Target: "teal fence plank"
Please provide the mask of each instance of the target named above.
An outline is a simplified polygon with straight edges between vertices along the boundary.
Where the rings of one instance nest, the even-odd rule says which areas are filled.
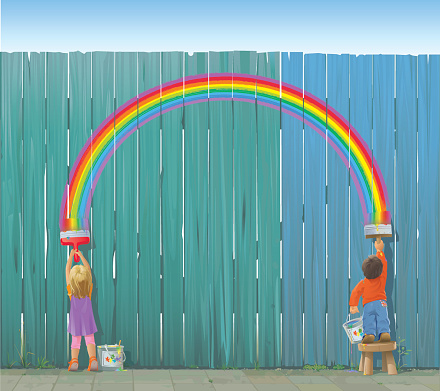
[[[22,212],[22,205],[23,153],[22,148],[23,126],[22,95],[22,53],[1,53],[1,101],[0,105],[1,127],[1,255],[2,259],[1,276],[2,287],[1,312],[1,325],[2,329],[1,338],[1,366],[20,360],[15,346],[20,350],[20,336],[22,305]]]
[[[208,271],[211,288],[210,295],[210,327],[211,333],[209,343],[209,367],[214,368],[233,365],[233,322],[234,290],[233,249],[233,111],[233,103],[211,100],[209,102],[209,188],[208,235]],[[232,73],[233,67],[233,52],[209,52],[209,71],[210,75],[218,73]],[[215,85],[211,84],[209,90],[216,89]]]
[[[184,187],[184,236],[185,282],[184,286],[185,306],[184,310],[185,318],[184,337],[185,366],[209,367],[209,339],[210,335],[209,320],[208,240],[208,103],[203,102],[184,107]],[[208,53],[195,53],[191,55],[185,52],[185,105],[189,104],[193,93],[189,78],[194,75],[208,73]]]
[[[282,367],[303,366],[303,218],[303,113],[301,113],[301,120],[282,112],[281,116],[282,158],[282,363]],[[303,85],[303,53],[282,53],[282,83],[287,83],[302,89]],[[301,97],[301,102],[296,102],[302,112],[303,103]]]
[[[86,142],[91,135],[92,129],[92,124],[91,111],[92,107],[91,100],[91,53],[84,53],[77,52],[69,54],[69,152],[69,167],[72,168],[79,153]],[[81,246],[80,250],[89,262],[92,272],[92,281],[96,290],[96,284],[93,266],[93,260],[91,256],[91,244]],[[88,361],[88,355],[86,349],[81,349],[78,357],[80,365],[85,365]],[[92,294],[92,307],[94,312],[96,312],[96,294]],[[71,248],[67,249],[63,248],[68,253],[63,256],[66,258]],[[64,292],[64,296],[67,300],[66,292]]]
[[[254,367],[257,362],[256,331],[257,295],[256,266],[257,252],[256,245],[256,107],[251,103],[246,102],[234,101],[233,106],[234,152],[234,194],[235,246],[235,287],[234,310],[235,315],[234,330],[234,362],[236,367]],[[235,73],[255,75],[256,71],[256,52],[234,52],[233,67]],[[256,97],[249,96],[249,100]]]
[[[161,312],[160,225],[160,118],[158,117],[139,128],[139,170],[138,174],[139,180],[139,290],[138,298],[139,302],[139,366],[159,367],[161,363],[161,343],[160,316]],[[138,88],[139,94],[160,84],[160,53],[138,53]],[[157,104],[160,109],[160,99]],[[143,110],[139,106],[139,111]]]
[[[44,200],[44,180],[46,155],[45,150],[46,107],[45,102],[45,53],[31,53],[29,57],[24,54],[23,59],[24,74],[23,84],[23,195],[30,195],[23,198],[23,265],[24,305],[23,328],[26,335],[26,350],[38,355],[43,355],[45,348],[45,275],[44,267],[45,251]],[[31,362],[36,362],[35,356],[29,356]]]
[[[57,365],[66,365],[68,348],[66,335],[67,329],[67,320],[68,298],[66,288],[65,271],[68,249],[60,244],[59,213],[60,202],[68,176],[67,163],[68,117],[68,54],[56,53],[47,53],[47,128],[46,133],[47,155],[46,190],[47,255],[46,262],[47,277],[46,338],[46,359]]]
[[[114,206],[114,157],[111,157],[101,174],[93,194],[91,216],[91,234],[94,283],[94,291],[92,295],[92,303],[95,320],[98,330],[95,334],[95,341],[97,345],[106,344],[112,344],[116,342],[115,324],[117,315],[115,305],[115,281],[113,277],[113,264],[115,243],[114,238],[115,229]],[[114,54],[106,52],[93,52],[92,57],[92,125],[93,131],[115,110],[114,105]]]
[[[163,277],[164,290],[163,329],[163,362],[166,367],[183,365],[183,284],[183,250],[182,233],[183,225],[182,152],[182,122],[183,110],[180,108],[161,115],[162,121],[162,162],[163,171],[162,194],[162,209]],[[162,53],[162,83],[166,83],[183,77],[183,57],[182,52]]]
[[[325,190],[326,150],[325,139],[305,123],[304,152],[305,203],[304,252],[304,359],[305,364],[325,364],[326,352],[326,281],[325,202]],[[319,54],[305,55],[304,80],[305,90],[323,101],[325,106],[326,82],[326,62],[325,55]]]
[[[440,92],[440,55],[430,55],[428,60],[427,56],[418,56],[418,173],[419,177],[418,186],[418,255],[418,284],[417,288],[418,314],[417,355],[417,367],[439,367],[440,339],[437,331],[439,322],[438,300],[439,296],[439,286],[438,281],[440,252],[438,241],[440,230],[438,218],[439,212],[440,186],[439,180],[440,176],[439,170],[440,120],[439,112]],[[409,355],[414,355],[415,351],[413,347]]]
[[[281,335],[280,324],[281,302],[280,255],[280,128],[279,99],[276,109],[257,105],[257,172],[258,226],[258,334],[258,356],[259,364],[264,367],[281,367]],[[280,56],[278,51],[269,53],[258,53],[257,58],[257,75],[273,79],[280,80]],[[266,92],[257,81],[257,99],[264,98]]]
[[[115,194],[116,200],[116,251],[115,255],[116,265],[116,339],[122,341],[129,366],[138,362],[137,319],[138,304],[137,300],[138,270],[137,247],[137,193],[137,129],[118,148],[115,154],[116,164],[116,190]],[[115,53],[115,100],[117,109],[133,98],[137,101],[137,53]],[[115,133],[123,126],[118,120],[119,108],[115,114]],[[135,102],[135,113],[133,126],[137,128],[137,108]]]
[[[373,83],[372,74],[372,69],[373,59],[371,55],[365,56],[350,56],[350,115],[349,121],[351,125],[365,142],[371,151],[372,146],[372,87]],[[371,253],[372,245],[370,240],[365,239],[363,227],[364,223],[362,208],[357,190],[350,177],[350,247],[349,280],[349,295],[359,281],[364,278],[362,270],[362,262]],[[360,353],[355,345],[350,345],[350,366],[356,366],[360,361]],[[362,297],[358,307],[362,313]],[[354,314],[352,318],[360,317],[362,314]],[[347,301],[346,306],[348,312],[349,306]],[[344,333],[341,327],[341,333]]]
[[[336,364],[349,365],[348,349],[349,341],[341,326],[345,321],[348,313],[349,289],[348,283],[349,273],[348,267],[349,245],[349,172],[334,149],[327,143],[327,191],[328,195],[327,204],[327,306],[327,365],[332,366]],[[328,55],[327,87],[328,91],[327,104],[349,121],[349,55]],[[334,125],[328,121],[327,138],[329,138],[330,127]]]
[[[417,289],[417,197],[416,193],[417,189],[417,56],[397,56],[396,67],[396,130],[397,134],[396,157],[396,211],[395,224],[398,240],[396,249],[397,261],[396,286],[396,328],[398,336],[406,341],[402,344],[408,349],[416,353],[417,333],[417,298],[415,293]],[[416,366],[416,354],[409,354],[404,360],[404,364],[410,367]]]
[[[373,58],[373,154],[381,170],[388,193],[390,204],[386,207],[392,214],[393,235],[399,234],[395,230],[394,197],[394,149],[395,151],[394,138],[395,121],[394,112],[394,56],[375,55]],[[395,235],[391,238],[382,238],[385,245],[384,251],[388,266],[388,270],[386,286],[386,290],[388,314],[390,322],[391,336],[392,340],[396,340],[395,309],[395,274],[394,270],[395,266],[395,250],[394,243]],[[376,252],[373,246],[374,255]]]

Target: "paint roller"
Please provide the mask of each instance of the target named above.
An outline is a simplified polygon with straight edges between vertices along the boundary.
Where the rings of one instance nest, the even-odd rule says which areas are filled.
[[[77,252],[78,246],[90,243],[90,239],[89,224],[88,219],[67,218],[60,221],[60,241],[62,245],[68,246],[72,246]],[[79,256],[75,253],[74,258],[74,262],[79,262]]]

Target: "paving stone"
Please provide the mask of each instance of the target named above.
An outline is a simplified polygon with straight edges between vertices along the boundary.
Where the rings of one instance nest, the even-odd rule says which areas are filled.
[[[346,391],[389,391],[386,387],[373,382],[374,383],[360,383],[355,385],[347,383],[338,383],[337,385],[341,390]]]
[[[212,379],[214,384],[250,384],[250,381],[246,375],[240,370],[205,370],[206,373],[209,379]]]
[[[273,370],[259,369],[261,370],[249,369],[243,369],[242,372],[247,376],[253,376],[251,377],[260,376],[285,376],[283,372],[281,371]]]
[[[296,384],[333,384],[330,380],[323,376],[287,376],[287,377],[291,383]]]
[[[389,375],[387,374],[384,376],[375,375],[369,376],[373,380],[378,383],[387,384],[420,384],[420,382],[415,377],[399,375]]]
[[[28,390],[37,391],[51,391],[53,387],[53,384],[30,383],[29,383],[25,383],[21,384],[17,384],[15,388],[14,387],[14,391],[30,391]]]
[[[93,391],[122,391],[131,390],[133,389],[131,384],[127,385],[122,383],[118,384],[105,383],[97,384],[95,383],[93,386]]]
[[[296,386],[292,384],[254,384],[255,388],[259,391],[299,391],[300,389]]]
[[[1,377],[1,391],[11,391],[15,386],[17,384],[21,377],[21,375],[5,375],[2,373],[0,377]]]
[[[210,383],[206,384],[174,384],[174,390],[177,391],[200,391],[211,390],[215,390],[214,386]]]
[[[384,384],[385,387],[390,390],[395,391],[430,391],[432,390],[428,387],[424,385],[420,384]]]
[[[305,391],[341,391],[341,388],[333,384],[298,384],[296,385],[300,390]]]
[[[292,384],[286,376],[271,376],[265,375],[267,376],[248,376],[248,379],[254,384]]]
[[[436,391],[440,391],[440,385],[436,385],[428,384],[425,386],[429,388],[432,390]]]
[[[332,382],[338,385],[343,384],[356,384],[356,388],[358,384],[377,384],[374,379],[371,378],[371,376],[362,375],[360,376],[353,376],[349,377],[345,376],[328,376],[327,379]]]
[[[135,384],[134,387],[134,391],[170,391],[174,390],[174,388],[172,384],[149,384],[143,383],[141,384]]]
[[[170,372],[169,370],[146,370],[140,369],[138,370],[133,370],[133,378],[135,384],[161,384],[163,385],[168,384],[172,384]]]
[[[169,371],[172,377],[177,376],[188,376],[186,375],[195,376],[206,376],[205,370],[199,369],[170,369]]]
[[[172,382],[175,384],[203,384],[210,383],[209,380],[208,376],[204,375],[205,376],[198,376],[187,374],[189,375],[181,375],[183,376],[173,375],[172,378]]]
[[[217,384],[213,383],[214,386],[216,391],[255,391],[256,389],[255,385],[249,384]]]
[[[434,385],[440,386],[440,376],[435,375],[433,376],[410,376],[410,378],[414,380],[417,383],[415,384]]]
[[[28,375],[26,374],[21,377],[18,383],[18,385],[23,384],[52,384],[56,382],[58,377],[59,376],[53,375],[44,375],[36,374]]]
[[[121,383],[133,383],[133,372],[131,369],[126,371],[107,371],[97,372],[95,376],[95,384]]]
[[[91,384],[95,378],[96,372],[86,371],[88,370],[70,372],[66,370],[62,372],[58,377],[57,384]]]
[[[91,391],[92,389],[92,384],[58,384],[58,383],[54,385],[53,391]]]

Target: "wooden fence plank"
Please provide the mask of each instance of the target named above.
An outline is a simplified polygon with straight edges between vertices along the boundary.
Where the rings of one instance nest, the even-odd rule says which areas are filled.
[[[45,146],[46,111],[45,92],[45,53],[31,53],[29,57],[24,54],[23,59],[24,74],[23,83],[23,195],[23,256],[24,314],[23,318],[24,324],[23,328],[26,335],[26,350],[38,355],[43,355],[45,348],[45,286],[44,263],[45,255],[44,198],[44,180],[46,155]],[[32,363],[36,362],[35,356],[27,356]]]
[[[1,366],[20,360],[16,348],[21,350],[20,336],[22,305],[22,212],[22,202],[23,190],[22,186],[23,172],[23,152],[22,148],[23,128],[22,93],[22,79],[23,75],[22,62],[23,57],[22,53],[1,53],[1,97],[0,101],[1,131],[1,255],[2,259],[1,276],[2,287],[1,312],[1,325],[2,329],[1,338]]]
[[[46,359],[57,365],[66,365],[68,349],[66,340],[67,324],[68,299],[66,287],[65,270],[68,249],[60,244],[59,211],[61,204],[61,197],[68,179],[67,160],[68,122],[68,54],[56,53],[47,53],[47,129],[46,133],[47,155],[46,194],[47,253],[46,266],[47,273],[46,342]],[[75,117],[82,117],[75,113]]]
[[[394,170],[394,130],[395,126],[394,109],[394,56],[375,55],[373,58],[373,154],[380,168],[388,191],[389,205],[387,203],[387,210],[391,211],[393,230],[393,235],[398,235],[395,229],[394,200],[394,181],[395,177]],[[385,245],[384,251],[388,266],[386,290],[388,314],[390,322],[391,335],[392,341],[396,340],[396,328],[394,315],[395,311],[395,259],[394,236],[391,238],[382,238]],[[377,253],[374,248],[373,254]]]
[[[349,365],[348,351],[348,339],[341,326],[346,320],[349,297],[348,285],[349,217],[349,171],[331,145],[327,144],[327,234],[327,359],[327,365],[332,366],[336,364]],[[327,104],[349,121],[349,55],[328,55],[328,64],[327,83],[328,95]],[[330,139],[331,125],[328,120],[327,139]]]
[[[257,160],[258,238],[258,331],[259,364],[264,367],[280,367],[281,363],[280,324],[281,302],[280,257],[280,128],[279,99],[276,109],[257,105]],[[273,79],[280,80],[280,57],[278,51],[269,53],[258,53],[257,58],[257,75]],[[265,89],[257,81],[257,99],[264,101]]]
[[[92,299],[95,320],[98,330],[95,334],[95,341],[97,345],[114,343],[116,341],[115,324],[117,315],[115,304],[115,281],[113,277],[113,261],[115,245],[114,236],[115,229],[114,206],[114,157],[111,157],[101,174],[93,194],[91,220],[92,230],[91,234],[94,283],[94,292]],[[101,123],[105,119],[114,112],[114,54],[107,52],[93,52],[92,57],[92,127],[94,131]],[[94,156],[93,161],[99,158]]]
[[[92,109],[91,92],[91,53],[86,53],[74,52],[69,55],[69,137],[69,167],[72,169],[79,153],[86,142],[91,135],[92,127],[92,118],[91,113]],[[92,280],[95,290],[91,300],[94,314],[96,314],[97,310],[96,282],[91,251],[92,243],[81,246],[80,250],[89,262],[92,272]],[[81,366],[88,363],[88,354],[83,343],[83,347],[80,351],[78,359]],[[67,257],[71,249],[63,247],[64,253],[63,258]],[[67,292],[64,292],[64,296],[67,302]],[[70,357],[70,345],[68,349]],[[70,306],[70,302],[65,305]]]
[[[118,135],[115,141],[117,150],[115,154],[116,164],[116,211],[115,216],[116,224],[116,340],[122,340],[128,365],[138,364],[138,342],[137,337],[138,283],[137,234],[137,180],[137,113],[131,125],[136,130],[118,147]],[[137,102],[137,53],[115,53],[115,95],[116,107],[118,108],[134,98]],[[116,110],[115,117],[115,135],[124,125],[118,121],[118,114],[123,108]]]
[[[233,316],[234,296],[233,239],[233,104],[229,102],[216,101],[211,99],[209,103],[209,194],[208,231],[208,268],[209,280],[212,287],[210,294],[210,324],[211,334],[209,344],[210,353],[209,366],[215,368],[233,365]],[[220,73],[232,73],[233,67],[233,52],[209,52],[209,75]],[[209,86],[211,91],[216,87]]]
[[[184,194],[184,224],[185,240],[184,244],[185,272],[185,340],[185,367],[191,366],[208,367],[209,363],[209,294],[208,271],[208,101],[184,107]],[[185,104],[188,105],[193,97],[194,91],[191,90],[190,77],[199,74],[208,74],[208,53],[195,53],[191,55],[185,52]]]
[[[417,187],[417,56],[397,56],[396,67],[396,130],[397,134],[396,155],[396,212],[395,223],[398,240],[396,249],[397,261],[396,290],[396,328],[398,336],[406,341],[402,344],[408,349],[416,353],[417,331],[417,299],[416,295],[417,287],[417,203],[416,193]],[[416,354],[409,354],[404,360],[404,364],[410,367],[416,366]]]
[[[158,117],[139,128],[139,239],[139,345],[139,365],[157,367],[161,364],[160,318],[161,308],[161,284],[160,225],[160,118]],[[138,77],[139,94],[160,84],[160,53],[139,53],[138,64],[139,79]],[[157,102],[158,107],[160,111],[160,102]]]
[[[326,247],[325,236],[325,158],[325,140],[314,130],[310,126],[305,126],[304,149],[305,204],[304,251],[305,255],[304,264],[304,358],[305,364],[325,364],[326,344],[326,326],[325,321],[326,300],[325,279],[326,275],[325,254]],[[318,54],[305,55],[304,79],[305,91],[315,96],[325,102],[326,86],[326,55]]]
[[[233,103],[234,151],[234,201],[235,209],[234,213],[235,225],[235,287],[234,310],[235,314],[234,331],[234,362],[236,367],[254,367],[257,362],[257,355],[256,344],[257,340],[256,327],[257,297],[256,272],[256,170],[256,108],[252,103],[238,101],[235,99]],[[256,75],[256,52],[234,52],[234,73]],[[253,95],[247,99],[255,99]],[[234,86],[234,93],[238,90]]]
[[[175,367],[183,365],[183,246],[182,237],[183,223],[182,154],[182,123],[183,109],[179,108],[162,115],[162,146],[163,166],[162,198],[163,262],[164,306],[163,319],[163,362],[166,367],[171,366]],[[183,77],[183,57],[182,52],[170,52],[162,54],[162,83],[166,83]]]
[[[294,118],[282,111],[281,115],[282,149],[282,363],[283,367],[303,366],[303,119],[303,105],[301,101],[301,119]],[[303,53],[282,53],[282,83],[288,83],[301,89],[303,88]]]
[[[365,142],[371,151],[372,146],[372,87],[373,83],[372,74],[373,57],[370,54],[365,56],[350,56],[350,116],[349,121],[352,127]],[[365,239],[363,226],[364,224],[364,218],[358,192],[352,180],[350,183],[350,254],[349,295],[359,281],[364,278],[362,270],[362,262],[371,252],[372,246],[370,240]],[[350,345],[350,366],[355,366],[359,364],[360,360],[360,353],[355,345]],[[362,297],[358,307],[362,313]],[[352,318],[360,317],[362,314],[355,314]],[[347,312],[349,307],[347,303]]]
[[[437,331],[439,322],[438,300],[439,296],[439,286],[438,282],[440,251],[438,241],[440,230],[438,218],[439,212],[440,187],[439,180],[440,119],[439,114],[440,90],[440,55],[430,55],[429,59],[425,56],[419,56],[418,61],[418,171],[419,178],[418,187],[418,286],[417,298],[418,302],[417,367],[439,367],[440,339]],[[413,347],[409,355],[414,355],[415,351]]]

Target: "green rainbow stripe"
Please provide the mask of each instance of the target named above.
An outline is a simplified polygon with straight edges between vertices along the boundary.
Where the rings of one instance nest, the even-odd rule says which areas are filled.
[[[62,200],[60,214],[60,229],[67,230],[64,218],[88,219],[91,201],[94,189],[102,171],[116,149],[138,128],[162,114],[181,107],[208,101],[231,100],[255,103],[278,110],[302,121],[324,137],[334,149],[348,168],[350,162],[350,174],[357,189],[366,224],[375,223],[382,217],[389,219],[389,214],[379,214],[386,211],[388,196],[382,175],[371,151],[355,129],[335,110],[313,95],[292,85],[272,79],[245,74],[224,73],[198,75],[172,81],[148,90],[126,102],[102,122],[86,143],[80,152],[70,173],[69,181],[66,185]],[[375,216],[374,223],[369,216]]]

